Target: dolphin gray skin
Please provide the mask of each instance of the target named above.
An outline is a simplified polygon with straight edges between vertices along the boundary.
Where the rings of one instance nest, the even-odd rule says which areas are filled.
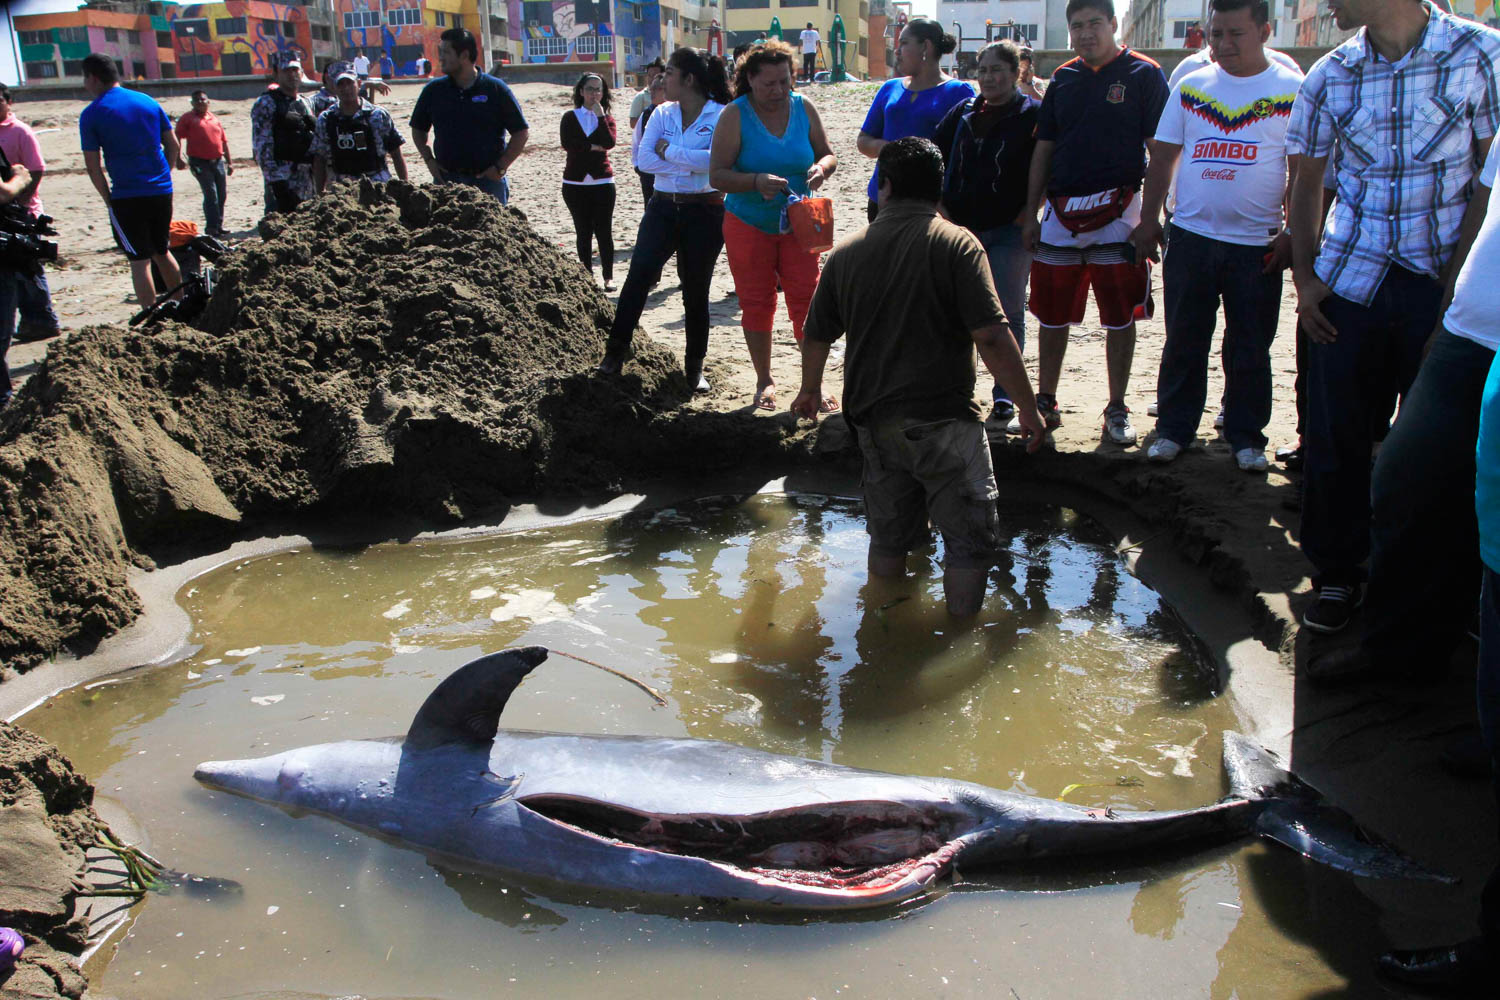
[[[406,737],[338,742],[299,748],[259,759],[202,763],[194,774],[203,785],[323,815],[424,850],[500,870],[535,874],[579,886],[636,893],[703,897],[808,910],[840,910],[890,905],[919,896],[957,864],[967,869],[1046,858],[1117,853],[1176,844],[1211,843],[1258,833],[1331,866],[1359,875],[1443,880],[1373,836],[1240,734],[1224,733],[1224,759],[1232,792],[1218,803],[1185,811],[1127,812],[1081,807],[942,778],[900,776],[779,755],[715,741],[498,730],[500,712],[517,684],[548,655],[540,646],[505,650],[470,662],[443,681],[418,712]]]

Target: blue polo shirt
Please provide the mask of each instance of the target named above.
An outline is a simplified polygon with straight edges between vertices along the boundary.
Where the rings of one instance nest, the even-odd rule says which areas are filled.
[[[434,135],[434,157],[442,169],[466,173],[476,173],[496,164],[506,149],[507,136],[529,128],[513,92],[503,81],[481,71],[468,89],[462,91],[450,77],[444,76],[427,84],[420,94],[410,119],[413,131],[431,130]]]
[[[173,194],[171,171],[162,148],[162,135],[172,131],[172,123],[159,104],[151,97],[121,86],[115,86],[92,101],[80,114],[79,124],[82,150],[86,152],[102,151],[106,170],[111,182],[111,197],[119,199]]]
[[[1055,142],[1047,191],[1049,195],[1086,195],[1112,188],[1139,189],[1146,171],[1145,140],[1155,137],[1158,121],[1171,93],[1159,64],[1127,47],[1111,62],[1096,70],[1078,57],[1058,68],[1045,92],[1037,123],[1037,140]]]

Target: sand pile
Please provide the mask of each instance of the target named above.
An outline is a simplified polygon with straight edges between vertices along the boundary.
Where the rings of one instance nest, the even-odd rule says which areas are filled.
[[[91,806],[94,791],[59,752],[35,735],[0,722],[0,870],[7,874],[0,882],[0,925],[18,928],[28,941],[20,964],[8,978],[0,977],[0,995],[19,997],[81,996],[86,982],[67,958],[83,952],[88,926],[72,909],[72,880],[83,869],[86,845],[93,844],[100,823]]]
[[[62,649],[87,648],[134,618],[139,602],[126,584],[126,568],[185,553],[263,520],[370,513],[446,525],[496,509],[519,497],[609,489],[634,476],[676,467],[713,468],[772,454],[787,446],[782,422],[679,411],[689,391],[671,355],[638,334],[638,354],[621,379],[594,376],[614,309],[575,260],[562,256],[520,216],[468,188],[416,188],[397,182],[348,189],[265,226],[265,240],[226,259],[215,294],[195,327],[168,322],[149,329],[89,328],[55,348],[0,421],[0,664],[22,668]]]

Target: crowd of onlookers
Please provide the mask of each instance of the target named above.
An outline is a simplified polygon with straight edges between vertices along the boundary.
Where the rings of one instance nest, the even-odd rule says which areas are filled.
[[[825,256],[790,223],[840,166],[816,106],[794,84],[811,77],[816,31],[797,49],[773,39],[748,47],[733,63],[688,47],[646,67],[647,84],[629,103],[630,159],[646,199],[599,373],[620,373],[648,296],[675,254],[684,310],[684,371],[693,391],[706,391],[710,283],[721,252],[727,257],[755,379],[754,407],[777,409],[771,334],[782,301],[802,354],[802,379],[791,409],[806,418],[843,409],[864,454],[871,573],[896,576],[931,522],[945,538],[945,594],[955,615],[976,613],[998,545],[995,482],[984,424],[1038,446],[1061,421],[1062,366],[1072,326],[1083,322],[1090,289],[1107,341],[1101,436],[1123,448],[1137,444],[1136,417],[1125,402],[1138,322],[1156,309],[1153,264],[1160,262],[1165,332],[1147,460],[1169,464],[1195,445],[1202,416],[1211,410],[1239,470],[1265,472],[1272,399],[1270,351],[1277,332],[1297,338],[1298,443],[1282,458],[1302,471],[1300,541],[1316,575],[1304,626],[1331,635],[1358,621],[1358,641],[1315,651],[1305,669],[1314,685],[1435,677],[1479,620],[1480,720],[1490,761],[1500,755],[1500,372],[1491,365],[1500,336],[1500,295],[1488,269],[1500,261],[1500,219],[1487,211],[1499,161],[1486,156],[1500,123],[1500,34],[1422,0],[1332,0],[1340,26],[1360,30],[1309,70],[1272,49],[1266,0],[1210,0],[1206,44],[1167,78],[1158,63],[1119,44],[1113,0],[1070,0],[1066,11],[1074,57],[1042,85],[1024,48],[1001,40],[978,53],[976,89],[940,68],[955,42],[935,20],[912,18],[900,34],[896,76],[878,89],[858,135],[857,150],[873,160],[865,226]],[[201,92],[175,128],[152,99],[119,87],[112,61],[93,55],[83,62],[92,102],[79,120],[85,160],[145,304],[178,277],[168,246],[172,166],[189,168],[202,187],[209,232],[220,231],[229,145]],[[331,66],[317,95],[302,96],[303,66],[291,57],[252,110],[253,153],[265,179],[267,210],[289,211],[335,182],[407,176],[405,140],[353,64]],[[509,87],[478,69],[474,36],[458,28],[442,35],[439,77],[425,86],[411,116],[412,141],[435,182],[471,185],[505,203],[508,169],[529,141],[529,124]],[[608,80],[584,73],[561,120],[562,192],[585,269],[598,249],[604,289],[615,291],[613,226],[618,132]],[[1482,936],[1460,946],[1382,956],[1386,973],[1426,987],[1493,982],[1500,931],[1500,875],[1486,889]],[[56,328],[39,274],[0,282],[1,345],[15,320]],[[0,116],[0,147],[15,166],[0,201],[33,198],[41,164],[28,129]],[[829,346],[847,336],[843,399],[821,387]],[[1211,343],[1222,310],[1224,395],[1207,400]],[[987,419],[974,402],[975,351],[995,380]],[[1298,300],[1298,330],[1277,331],[1287,269]],[[1037,384],[1022,365],[1029,313],[1036,323]]]

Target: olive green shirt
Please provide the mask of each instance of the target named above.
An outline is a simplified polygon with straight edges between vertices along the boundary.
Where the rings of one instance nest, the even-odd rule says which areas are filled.
[[[980,420],[980,410],[974,398],[976,371],[972,332],[1004,319],[983,246],[972,233],[941,218],[932,204],[913,200],[890,201],[867,228],[841,241],[828,256],[809,309],[804,336],[830,344],[847,333],[843,408],[851,423],[875,423],[898,417]]]

